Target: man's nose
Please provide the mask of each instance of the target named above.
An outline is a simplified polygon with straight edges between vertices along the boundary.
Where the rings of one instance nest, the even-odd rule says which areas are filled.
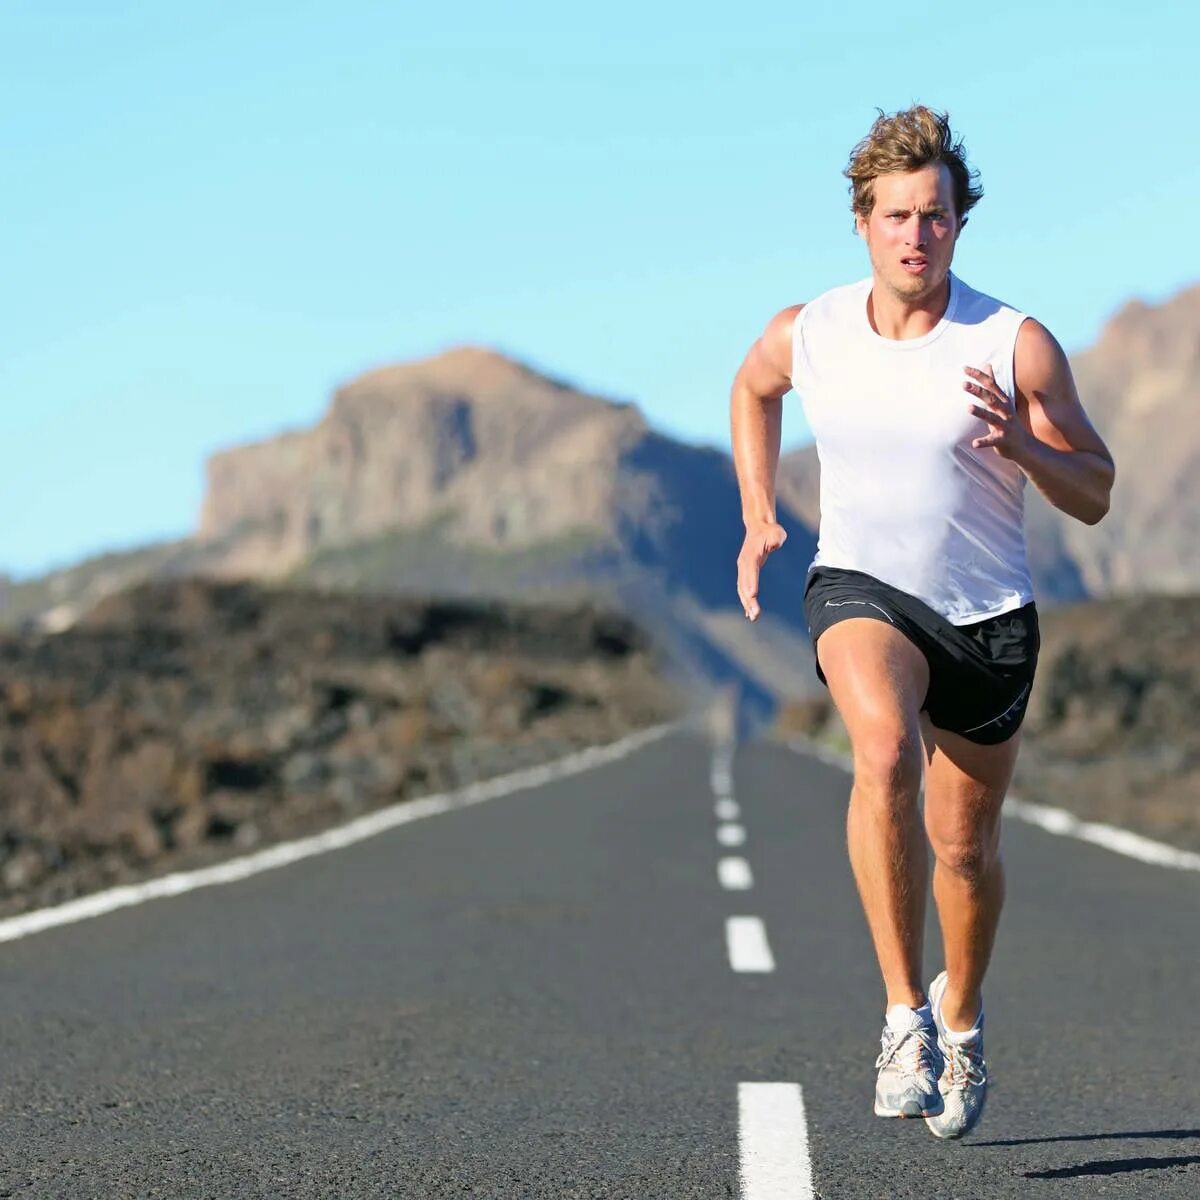
[[[928,224],[927,219],[915,213],[910,220],[907,240],[915,249],[925,245],[928,239]]]

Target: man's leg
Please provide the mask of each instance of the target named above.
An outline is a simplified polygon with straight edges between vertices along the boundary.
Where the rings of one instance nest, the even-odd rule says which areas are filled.
[[[833,699],[847,728],[853,750],[854,778],[847,823],[850,859],[885,984],[888,1006],[901,1004],[917,1009],[925,999],[920,973],[929,856],[916,805],[922,773],[920,710],[928,687],[929,671],[925,655],[894,627],[874,619],[850,618],[831,626],[818,637],[817,653]]]
[[[922,722],[926,746],[925,823],[935,858],[933,889],[944,941],[947,983],[941,1006],[942,1018],[951,1029],[965,1031],[972,1029],[981,1007],[981,986],[989,961],[1004,898],[1004,878],[1000,847],[1001,806],[1014,770],[1020,733],[997,745],[979,745],[935,727],[923,715]]]

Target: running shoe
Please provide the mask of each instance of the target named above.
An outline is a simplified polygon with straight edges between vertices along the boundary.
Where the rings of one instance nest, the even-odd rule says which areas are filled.
[[[923,1012],[895,1004],[889,1010],[881,1038],[881,1052],[875,1064],[879,1071],[876,1088],[874,1111],[877,1116],[909,1118],[928,1117],[943,1111],[943,1101],[938,1089],[938,1080],[943,1066],[936,1028],[926,1007]]]
[[[973,1036],[966,1038],[947,1031],[941,1019],[941,1003],[947,982],[946,972],[941,972],[929,987],[929,1000],[938,1034],[938,1046],[946,1064],[938,1084],[944,1106],[938,1115],[930,1117],[927,1123],[931,1132],[940,1139],[959,1139],[973,1129],[982,1116],[986,1100],[988,1076],[983,1051],[983,1016],[982,1007]]]

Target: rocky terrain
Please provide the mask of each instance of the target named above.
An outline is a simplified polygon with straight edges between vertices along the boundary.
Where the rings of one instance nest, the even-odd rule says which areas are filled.
[[[0,626],[31,622],[62,629],[101,597],[141,579],[195,574],[295,581],[342,588],[503,596],[597,597],[637,615],[695,687],[737,681],[758,712],[812,687],[799,593],[819,522],[818,465],[811,446],[782,457],[779,474],[780,515],[791,537],[764,573],[765,618],[752,630],[739,620],[731,567],[741,540],[738,496],[729,456],[675,441],[652,430],[635,406],[586,393],[488,349],[462,346],[431,358],[370,371],[338,388],[324,417],[314,427],[216,454],[208,464],[208,487],[196,535],[174,542],[101,557],[33,581],[0,581]],[[1200,395],[1200,286],[1158,306],[1131,302],[1111,319],[1095,346],[1072,357],[1088,412],[1113,449],[1119,467],[1112,511],[1098,527],[1086,527],[1055,512],[1029,487],[1028,526],[1037,593],[1045,604],[1122,593],[1200,589],[1200,430],[1193,418]],[[723,405],[726,382],[718,381],[714,402]]]
[[[339,388],[316,426],[213,456],[199,528],[192,537],[96,558],[32,581],[0,580],[0,627],[67,631],[101,599],[144,579],[250,579],[371,593],[597,601],[625,611],[648,631],[681,688],[692,695],[736,685],[749,726],[770,718],[778,701],[819,694],[799,600],[819,518],[817,461],[811,447],[783,456],[778,479],[780,517],[790,534],[787,546],[768,563],[762,582],[764,617],[752,627],[744,621],[734,593],[734,563],[742,536],[736,481],[728,454],[675,442],[652,429],[634,406],[583,392],[490,350],[466,346],[426,360],[371,371]],[[1118,470],[1112,513],[1090,528],[1054,512],[1028,487],[1028,528],[1036,589],[1050,631],[1053,605],[1100,597],[1200,590],[1200,384],[1200,290],[1198,286],[1157,307],[1134,301],[1113,317],[1095,346],[1072,358],[1085,406],[1114,451]],[[1138,762],[1138,797],[1191,795],[1187,738],[1159,754],[1164,774],[1151,771],[1152,752],[1125,747]],[[1145,662],[1169,665],[1147,640],[1136,644]],[[1087,755],[1064,749],[1065,759],[1084,771]],[[1119,649],[1114,641],[1096,647],[1098,663]],[[718,381],[712,402],[724,406],[726,381]],[[1090,628],[1081,609],[1071,620]],[[1061,726],[1078,733],[1078,716]]]
[[[635,407],[582,392],[491,350],[466,346],[426,360],[368,372],[337,389],[327,413],[315,427],[217,454],[208,463],[208,486],[196,535],[178,542],[105,557],[0,591],[0,622],[62,629],[105,594],[143,578],[191,575],[288,581],[343,589],[504,597],[598,598],[635,615],[665,650],[679,675],[701,689],[735,680],[743,689],[749,711],[765,713],[793,679],[803,678],[806,631],[799,605],[776,605],[754,633],[741,626],[733,569],[742,536],[739,498],[729,455],[679,442],[653,431]],[[789,554],[772,564],[767,586],[780,596],[799,595],[815,535],[789,512]]]
[[[447,788],[616,738],[674,715],[678,703],[644,637],[627,618],[585,605],[558,607],[460,601],[357,597],[191,580],[153,583],[113,596],[62,634],[0,638],[0,913],[57,902],[88,891],[310,832],[380,805]]]
[[[1054,607],[1041,612],[1042,645],[1035,685],[1025,724],[1015,788],[1027,799],[1069,809],[1081,817],[1116,824],[1177,845],[1200,850],[1200,602],[1200,595],[1135,597]],[[783,737],[794,732],[845,745],[845,736],[826,696],[785,707],[776,729]]]

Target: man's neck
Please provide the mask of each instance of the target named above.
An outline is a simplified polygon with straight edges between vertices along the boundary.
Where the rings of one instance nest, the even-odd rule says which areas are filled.
[[[868,316],[873,328],[880,336],[893,340],[907,340],[921,337],[929,333],[943,318],[949,302],[950,282],[948,274],[940,285],[927,296],[915,301],[897,297],[875,278],[867,303]]]

